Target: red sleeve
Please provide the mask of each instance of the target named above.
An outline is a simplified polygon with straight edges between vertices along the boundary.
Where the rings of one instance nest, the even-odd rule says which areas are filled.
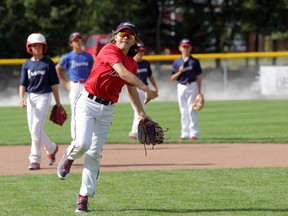
[[[122,63],[128,70],[134,74],[138,73],[137,72],[137,65],[134,59],[123,54],[115,44],[106,44],[101,50],[97,56],[93,66],[93,68],[89,77],[85,83],[85,89],[90,93],[102,99],[112,101],[117,102],[122,88],[127,82],[119,77],[119,74],[114,70],[112,66],[116,63]]]
[[[112,67],[115,63],[122,62],[122,61],[118,47],[117,48],[115,44],[107,44],[105,48],[104,50],[103,48],[103,53],[101,53],[102,61],[106,64],[110,65]],[[110,56],[106,58],[105,57],[105,56]]]

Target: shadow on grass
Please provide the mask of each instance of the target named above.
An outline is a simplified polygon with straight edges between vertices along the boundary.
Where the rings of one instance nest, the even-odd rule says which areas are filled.
[[[246,144],[253,143],[262,143],[260,144],[269,143],[275,143],[275,139],[280,140],[276,143],[287,143],[288,137],[284,137],[280,139],[279,137],[275,138],[276,137],[260,137],[262,138],[257,137],[253,138],[254,137],[238,137],[234,136],[236,137],[214,137],[211,139],[201,139],[196,141],[200,144],[203,143],[220,143],[224,144],[225,143],[248,143]],[[280,141],[281,140],[283,141]]]
[[[229,148],[229,146],[219,146],[219,142],[214,144],[218,144],[218,145],[212,146],[211,145],[207,146],[203,145],[199,146],[195,146],[195,144],[204,144],[202,143],[192,143],[188,141],[182,141],[182,143],[180,142],[179,141],[176,145],[175,143],[167,145],[156,145],[153,150],[151,145],[151,148],[150,149],[150,145],[146,145],[147,149],[147,151],[155,151],[165,149],[177,149],[175,150],[183,149],[187,149],[204,148]],[[113,151],[117,150],[122,151],[132,151],[139,150],[141,151],[145,149],[128,148],[122,147],[121,146],[121,145],[118,146],[113,148],[107,149],[104,150],[107,151]],[[166,142],[165,144],[167,144]],[[207,144],[206,142],[205,144]],[[221,142],[220,144],[222,144]],[[179,146],[180,145],[182,146]]]
[[[203,213],[208,212],[206,213],[217,212],[288,212],[288,208],[241,208],[233,208],[213,209],[156,209],[149,208],[145,209],[130,209],[110,210],[103,210],[99,209],[95,210],[90,210],[93,212],[127,212],[127,214],[132,211],[133,212],[142,211],[140,212],[163,213],[180,213],[178,214],[185,213]]]

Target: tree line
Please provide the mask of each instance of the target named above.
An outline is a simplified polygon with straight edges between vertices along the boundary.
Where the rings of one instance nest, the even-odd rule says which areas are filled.
[[[177,47],[180,40],[185,37],[191,39],[194,47],[194,52],[202,53],[213,52],[226,52],[230,50],[235,40],[240,38],[246,45],[251,34],[255,34],[255,51],[259,50],[259,36],[264,35],[271,39],[272,50],[278,50],[274,42],[279,39],[286,40],[288,23],[286,17],[288,6],[288,0],[182,0],[83,0],[47,0],[43,1],[35,0],[1,0],[0,5],[0,42],[1,49],[0,58],[24,58],[28,56],[25,46],[27,37],[34,32],[40,32],[45,35],[48,45],[48,55],[52,57],[61,55],[69,50],[68,39],[70,33],[78,31],[86,35],[111,33],[121,21],[130,20],[138,26],[141,38],[150,51],[159,54],[166,48],[177,51]]]

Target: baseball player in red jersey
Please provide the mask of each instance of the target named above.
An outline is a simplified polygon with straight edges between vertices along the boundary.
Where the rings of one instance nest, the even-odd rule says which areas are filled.
[[[146,99],[149,100],[152,98],[152,93],[148,86],[136,77],[137,69],[137,65],[133,58],[136,53],[137,47],[136,43],[138,34],[138,29],[132,22],[122,22],[110,36],[110,42],[103,47],[99,53],[94,63],[91,73],[86,82],[83,90],[78,97],[75,108],[75,126],[76,124],[75,136],[71,144],[67,149],[63,156],[61,161],[58,166],[58,177],[63,180],[67,178],[74,160],[80,158],[85,154],[84,168],[82,174],[82,182],[78,196],[77,207],[76,212],[88,212],[87,206],[88,198],[94,196],[96,185],[96,181],[98,177],[102,155],[103,146],[107,137],[111,125],[114,112],[114,107],[117,102],[123,86],[126,85],[131,101],[136,108],[141,118],[146,118],[147,116],[142,105],[136,88],[138,87],[146,92]]]

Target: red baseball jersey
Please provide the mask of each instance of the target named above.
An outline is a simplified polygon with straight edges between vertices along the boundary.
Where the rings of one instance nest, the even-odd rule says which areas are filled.
[[[127,82],[120,78],[118,74],[112,67],[115,63],[121,63],[131,72],[136,76],[137,70],[137,64],[134,59],[125,55],[121,51],[115,44],[109,43],[103,47],[97,56],[92,69],[90,75],[85,83],[85,87],[86,91],[104,100],[111,101],[115,103],[118,101],[120,92],[121,92],[122,88]]]

